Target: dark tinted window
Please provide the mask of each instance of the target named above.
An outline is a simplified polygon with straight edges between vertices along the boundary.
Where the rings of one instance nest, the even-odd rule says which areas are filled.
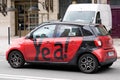
[[[92,36],[93,34],[93,33],[89,26],[85,26],[81,27],[81,29],[84,37],[85,36]]]
[[[82,36],[81,32],[80,31],[79,27],[72,25],[59,25],[56,35],[56,37],[73,37]]]
[[[95,27],[95,29],[98,35],[105,36],[103,35],[108,35],[108,33],[104,26],[100,25],[99,25]]]
[[[97,24],[101,23],[100,20],[100,12],[98,12],[96,16],[96,23],[99,23]]]

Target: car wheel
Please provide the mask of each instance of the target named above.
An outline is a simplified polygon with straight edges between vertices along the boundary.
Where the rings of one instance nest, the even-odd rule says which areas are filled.
[[[98,62],[96,58],[91,54],[86,54],[82,55],[79,59],[78,64],[79,69],[83,72],[86,73],[91,73],[99,71],[98,70]]]
[[[24,66],[25,62],[23,55],[18,51],[13,51],[9,54],[8,59],[8,61],[11,66],[11,67],[15,68],[19,68]]]

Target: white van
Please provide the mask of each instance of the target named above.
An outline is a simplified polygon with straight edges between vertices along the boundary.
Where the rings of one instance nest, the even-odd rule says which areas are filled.
[[[100,23],[104,25],[108,31],[111,31],[112,27],[112,19],[110,6],[107,4],[71,4],[68,8],[66,12],[62,21],[76,22],[87,23],[94,23],[92,24]]]

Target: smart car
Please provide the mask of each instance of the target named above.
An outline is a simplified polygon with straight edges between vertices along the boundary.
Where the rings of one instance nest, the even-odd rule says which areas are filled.
[[[27,63],[49,63],[53,64],[52,63],[62,64],[62,63],[70,65],[77,65],[80,70],[81,71],[85,73],[91,73],[95,72],[102,66],[106,67],[110,67],[116,60],[117,58],[117,54],[113,46],[113,41],[111,37],[104,27],[102,25],[94,24],[85,24],[77,23],[59,22],[49,22],[38,26],[27,35],[24,37],[14,40],[10,46],[6,53],[6,58],[11,67],[16,68],[20,68],[24,66],[26,62]]]

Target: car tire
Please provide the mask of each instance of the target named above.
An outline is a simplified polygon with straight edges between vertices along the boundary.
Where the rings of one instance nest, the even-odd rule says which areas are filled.
[[[24,66],[25,62],[23,55],[18,51],[13,51],[9,54],[8,59],[8,61],[11,67],[16,68],[20,68]]]
[[[85,54],[81,56],[78,61],[78,66],[81,71],[85,73],[91,73],[99,71],[98,70],[99,65],[97,59],[95,58],[96,57],[91,54]]]

